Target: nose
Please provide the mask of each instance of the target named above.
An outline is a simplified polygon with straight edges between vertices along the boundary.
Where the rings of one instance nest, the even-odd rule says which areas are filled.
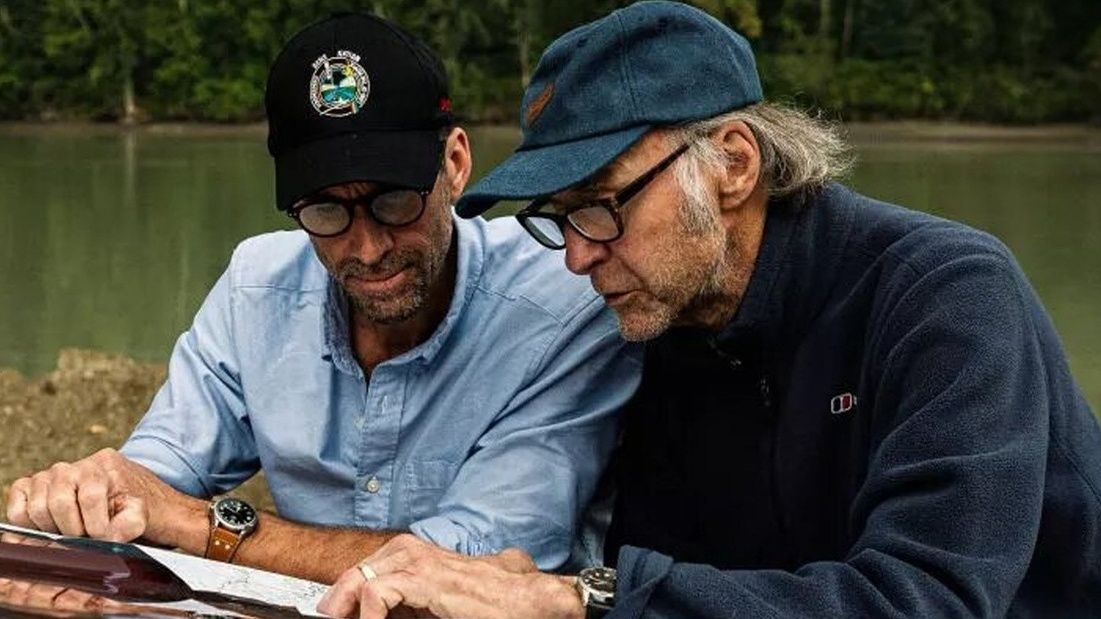
[[[353,211],[353,219],[350,227],[343,236],[343,240],[348,244],[348,250],[367,265],[375,264],[394,247],[394,240],[388,227],[377,222],[367,215],[366,206],[358,204]]]
[[[572,272],[579,275],[588,275],[596,265],[607,258],[608,250],[607,244],[591,241],[582,236],[570,226],[566,225],[564,232],[564,237],[566,257],[565,261],[568,269]]]

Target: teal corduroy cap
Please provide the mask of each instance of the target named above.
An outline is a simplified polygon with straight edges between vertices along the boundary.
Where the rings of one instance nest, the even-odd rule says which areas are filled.
[[[651,1],[637,3],[570,31],[552,43],[543,54],[521,104],[522,143],[512,155],[473,186],[458,200],[457,211],[463,217],[474,217],[501,200],[532,199],[551,195],[590,178],[653,128],[709,118],[762,101],[762,92],[753,53],[746,39],[715,18],[695,8],[675,2]]]

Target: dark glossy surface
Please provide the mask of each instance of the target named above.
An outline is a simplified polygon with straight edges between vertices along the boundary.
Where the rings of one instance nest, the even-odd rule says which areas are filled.
[[[0,617],[18,616],[71,617],[191,617],[193,613],[157,605],[188,600],[197,600],[218,608],[258,619],[291,619],[303,617],[296,611],[225,595],[193,590],[169,570],[132,545],[73,538],[54,541],[4,532],[0,536]]]

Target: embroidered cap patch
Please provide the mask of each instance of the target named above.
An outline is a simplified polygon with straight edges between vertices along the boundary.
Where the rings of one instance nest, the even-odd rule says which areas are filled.
[[[355,114],[359,111],[367,100],[370,90],[370,81],[366,72],[359,63],[360,56],[349,51],[341,50],[332,59],[323,53],[312,63],[313,71],[310,83],[310,101],[321,116],[343,117]]]

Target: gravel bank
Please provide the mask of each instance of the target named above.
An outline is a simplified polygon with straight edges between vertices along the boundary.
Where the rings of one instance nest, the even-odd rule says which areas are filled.
[[[60,352],[56,370],[32,380],[13,370],[0,368],[0,493],[6,499],[8,487],[16,479],[47,467],[57,461],[73,461],[106,447],[119,447],[146,409],[166,375],[166,365],[141,363],[125,357],[84,350],[67,349]],[[272,510],[273,506],[261,474],[234,493],[265,509]]]

